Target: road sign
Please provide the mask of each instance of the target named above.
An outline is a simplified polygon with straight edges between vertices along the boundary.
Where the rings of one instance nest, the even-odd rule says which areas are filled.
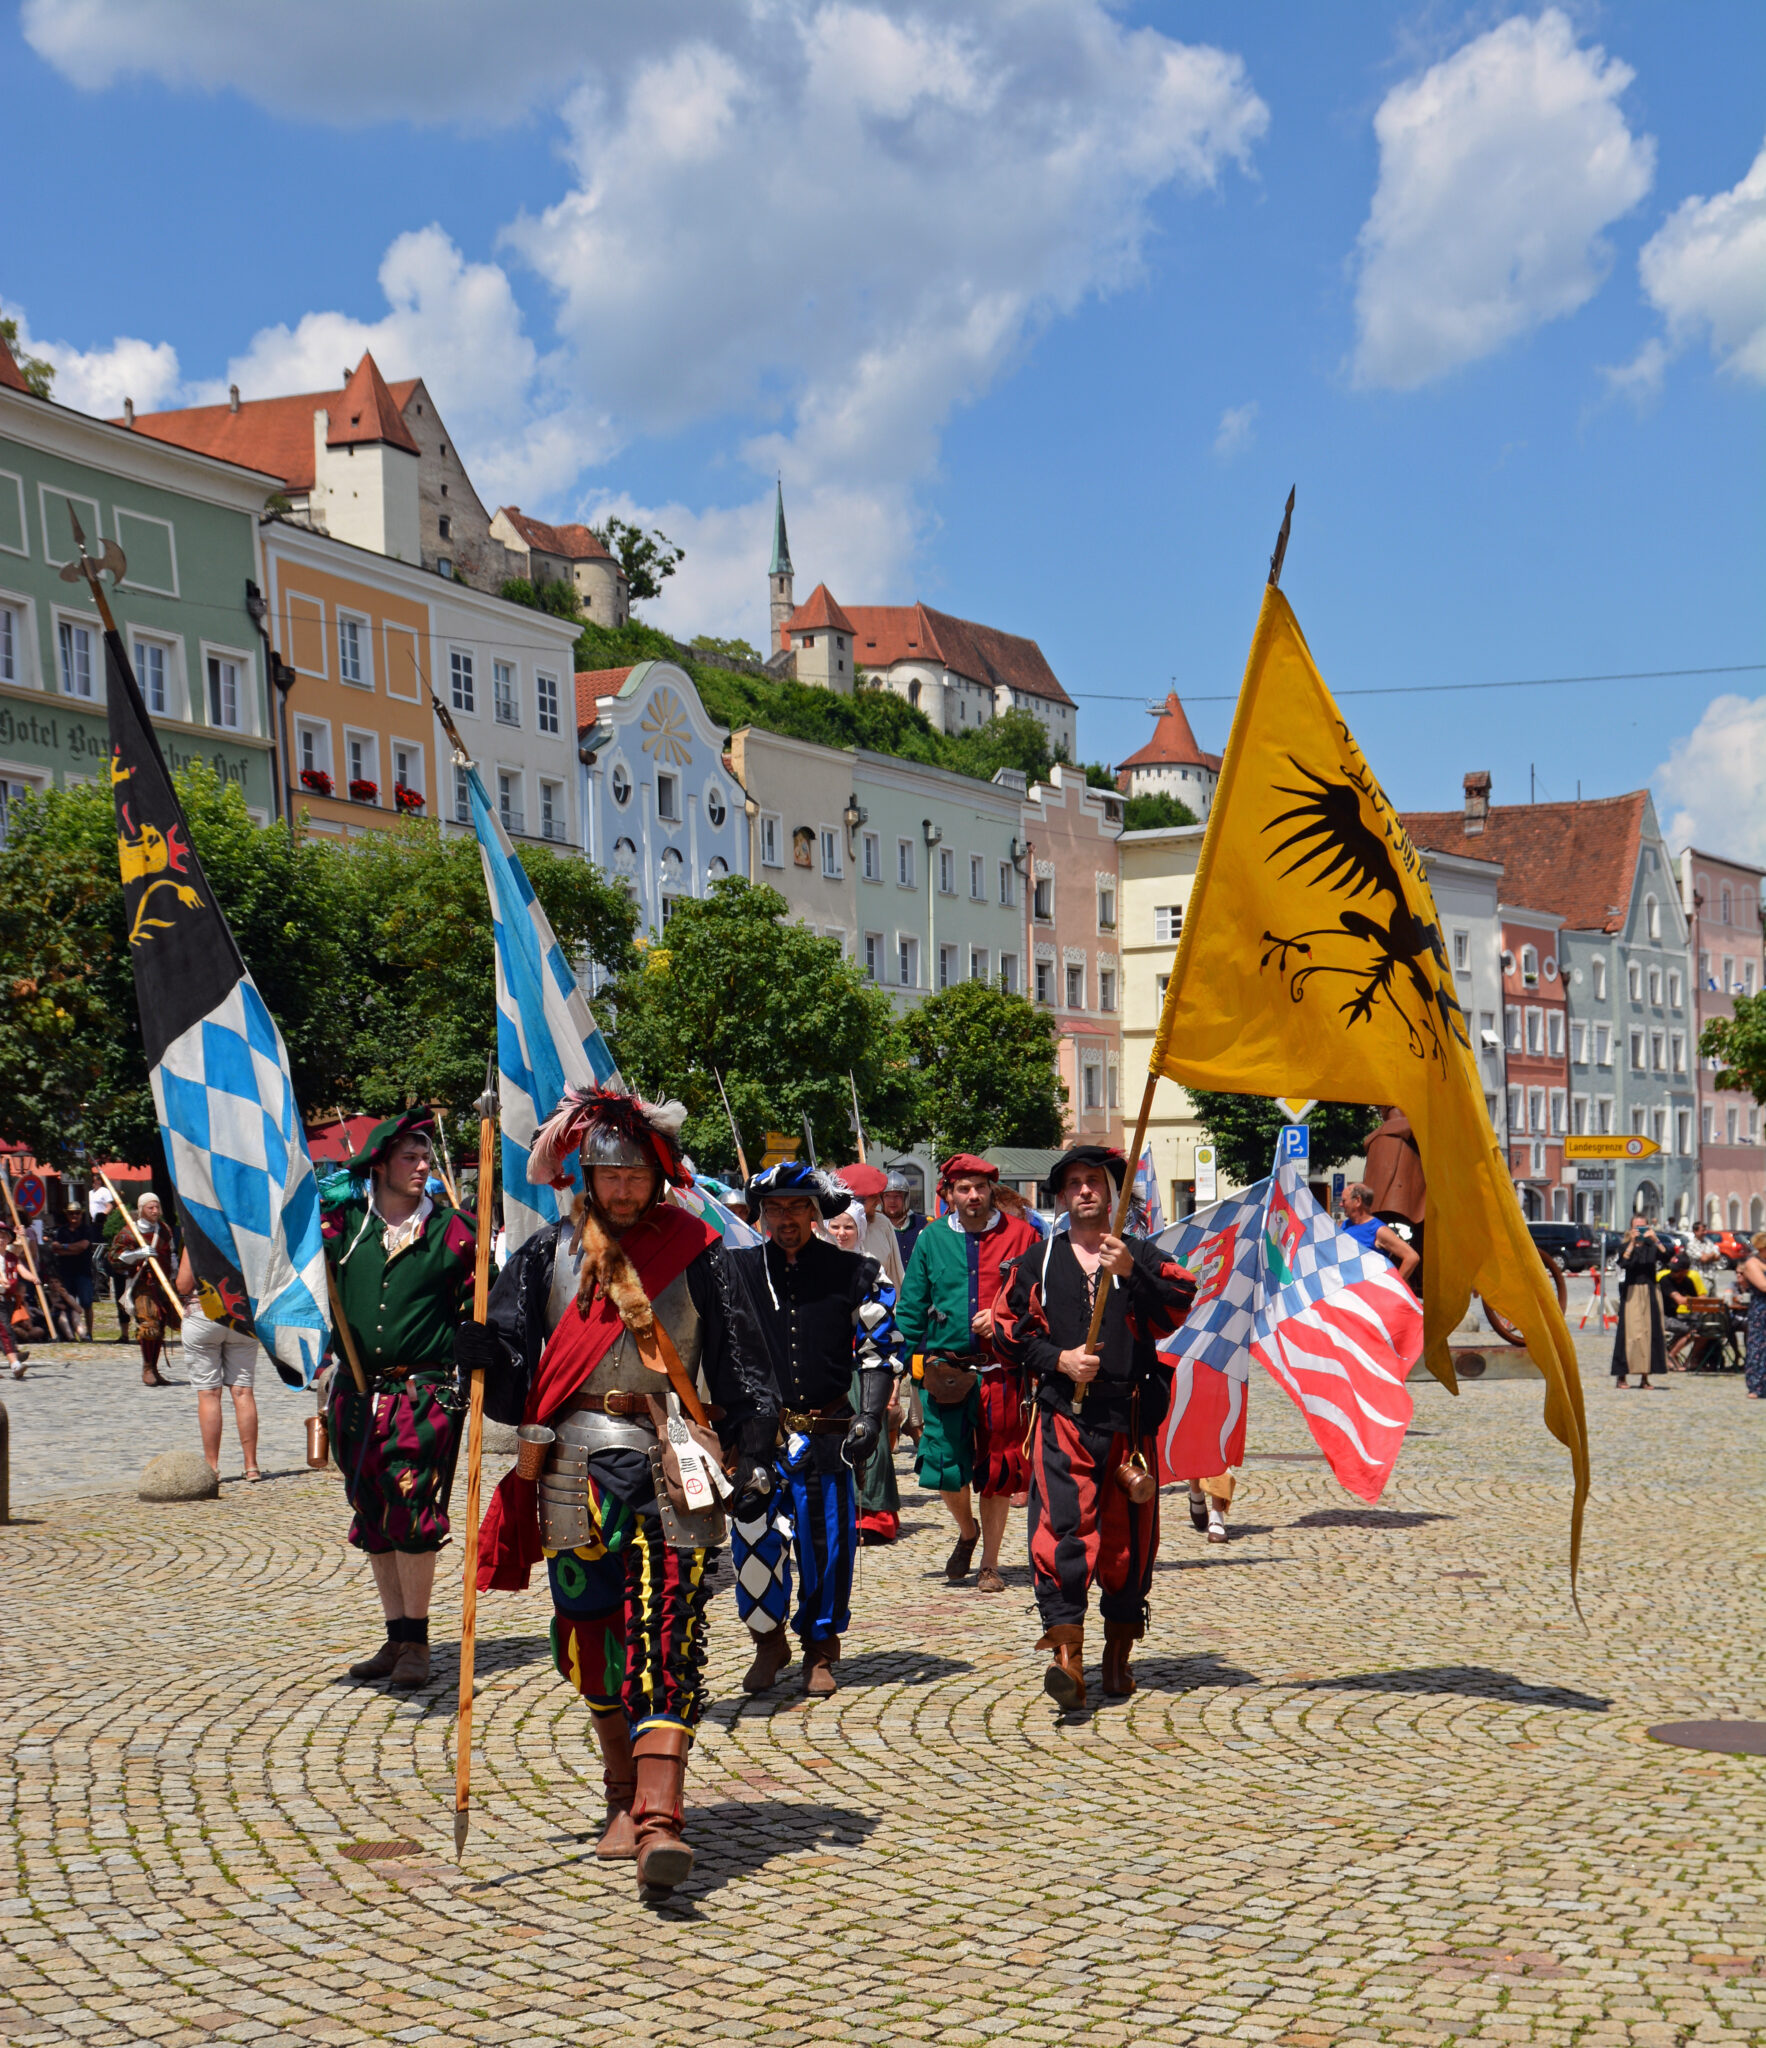
[[[1342,1171],[1335,1171],[1331,1177],[1331,1188],[1333,1203],[1340,1204],[1346,1185],[1346,1173]]]
[[[1195,1196],[1198,1207],[1210,1205],[1218,1199],[1218,1176],[1216,1147],[1199,1143],[1195,1149]]]
[[[1316,1099],[1277,1098],[1277,1104],[1289,1122],[1297,1124],[1303,1122],[1312,1109],[1317,1106]]]
[[[18,1179],[14,1184],[12,1192],[21,1217],[28,1222],[40,1215],[45,1207],[47,1196],[46,1186],[41,1177],[35,1174],[27,1174]]]
[[[1613,1135],[1609,1136],[1569,1136],[1564,1141],[1564,1154],[1567,1159],[1593,1160],[1617,1160],[1646,1158],[1660,1153],[1663,1147],[1654,1140],[1640,1135]]]
[[[1304,1163],[1309,1162],[1309,1127],[1300,1121],[1285,1126],[1279,1135],[1278,1146],[1278,1159],[1285,1161],[1298,1161]]]

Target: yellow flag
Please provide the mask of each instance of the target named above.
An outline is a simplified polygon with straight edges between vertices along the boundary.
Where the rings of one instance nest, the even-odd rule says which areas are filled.
[[[1151,1069],[1195,1089],[1401,1106],[1415,1135],[1429,1189],[1424,1282],[1426,1364],[1457,1392],[1446,1343],[1475,1291],[1521,1328],[1546,1381],[1545,1424],[1570,1450],[1574,1479],[1570,1570],[1575,1574],[1589,1473],[1585,1418],[1574,1346],[1497,1145],[1422,863],[1325,685],[1284,595],[1267,586],[1152,1055]]]

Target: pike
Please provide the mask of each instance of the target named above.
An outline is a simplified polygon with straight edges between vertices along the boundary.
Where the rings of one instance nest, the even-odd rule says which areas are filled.
[[[97,1164],[96,1169],[117,1206],[124,1222],[139,1248],[146,1256],[147,1262],[159,1283],[165,1298],[170,1304],[179,1321],[183,1322],[183,1307],[159,1263],[147,1246],[134,1220],[114,1184],[101,1164]]]
[[[742,1142],[719,1071],[714,1066],[714,1074],[730,1128],[743,1185],[747,1186],[750,1177]]]
[[[819,1171],[819,1163],[817,1157],[813,1133],[807,1111],[801,1113],[801,1120],[811,1171]]]
[[[470,1820],[471,1730],[474,1678],[484,1395],[483,1368],[474,1368],[471,1378],[467,1452],[467,1489],[456,1746],[456,1803],[454,1833],[457,1863],[462,1861]],[[473,1320],[482,1325],[486,1319],[491,1249],[491,1189],[494,1176],[497,1107],[495,1050],[487,1060],[486,1087],[477,1104],[480,1119],[473,1313]]]
[[[856,1087],[856,1078],[849,1068],[849,1085],[851,1089],[853,1125],[855,1133],[860,1164],[868,1164],[866,1146]]]

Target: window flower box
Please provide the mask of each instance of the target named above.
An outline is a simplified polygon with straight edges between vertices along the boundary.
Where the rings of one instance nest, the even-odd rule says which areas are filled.
[[[334,794],[333,779],[327,771],[315,768],[301,770],[300,778],[302,785],[309,790],[321,796],[330,797]]]
[[[378,786],[376,782],[363,778],[351,780],[348,784],[348,792],[351,800],[361,803],[370,804],[376,803],[378,798]]]
[[[421,791],[401,783],[395,783],[394,790],[395,805],[402,812],[413,813],[423,810],[425,799]]]

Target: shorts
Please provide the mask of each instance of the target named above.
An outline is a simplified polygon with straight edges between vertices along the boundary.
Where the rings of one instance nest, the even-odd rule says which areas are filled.
[[[260,1346],[256,1338],[242,1334],[199,1313],[187,1312],[182,1327],[182,1354],[191,1386],[200,1391],[218,1390],[223,1387],[253,1389],[255,1381],[255,1367]]]
[[[58,1274],[61,1284],[89,1315],[94,1301],[94,1281],[90,1263],[83,1262],[79,1270],[72,1274],[64,1272]]]

